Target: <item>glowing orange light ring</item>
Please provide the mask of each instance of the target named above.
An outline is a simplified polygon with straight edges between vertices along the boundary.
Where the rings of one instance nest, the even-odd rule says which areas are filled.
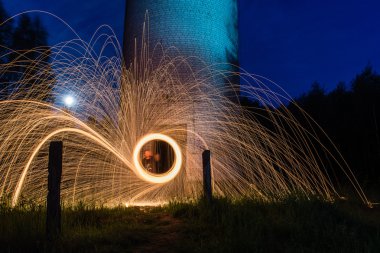
[[[133,154],[133,160],[135,167],[136,174],[142,179],[148,182],[159,184],[166,183],[172,180],[176,177],[180,170],[182,165],[182,154],[181,150],[179,146],[175,140],[163,134],[159,134],[155,133],[156,134],[150,134],[146,135],[139,140],[135,147]],[[165,173],[161,174],[156,174],[150,173],[144,169],[141,165],[140,158],[140,152],[143,146],[150,141],[154,140],[160,140],[165,142],[169,144],[173,148],[175,156],[174,162],[171,169]]]

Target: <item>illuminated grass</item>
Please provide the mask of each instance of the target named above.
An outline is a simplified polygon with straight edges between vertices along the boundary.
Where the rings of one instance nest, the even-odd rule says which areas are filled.
[[[265,203],[259,200],[241,200],[233,203],[226,199],[216,199],[211,207],[202,201],[192,203],[172,203],[167,206],[152,208],[96,208],[82,204],[63,210],[62,238],[53,243],[48,243],[45,239],[44,226],[45,208],[32,205],[11,209],[2,206],[0,210],[0,252],[71,252],[133,252],[138,250],[150,252],[285,252],[378,252],[380,248],[380,210],[367,208],[358,203],[348,202],[330,203],[318,200],[304,200],[292,197],[277,203]]]

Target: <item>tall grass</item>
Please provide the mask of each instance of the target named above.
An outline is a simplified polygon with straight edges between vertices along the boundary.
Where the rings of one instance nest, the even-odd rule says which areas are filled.
[[[181,203],[171,203],[166,209],[174,215],[186,222],[187,240],[193,252],[380,252],[380,211],[368,208],[352,202],[340,202],[330,203],[315,199],[310,200],[295,198],[290,198],[276,203],[266,203],[262,201],[247,199],[233,202],[227,199],[216,199],[211,205],[203,201],[185,204]]]
[[[165,206],[152,208],[122,207],[109,208],[81,203],[75,206],[64,207],[62,213],[62,236],[54,242],[47,241],[45,235],[45,206],[35,205],[31,202],[22,202],[15,208],[10,208],[6,201],[0,203],[0,252],[132,252],[137,251],[164,252],[168,251],[175,252],[380,252],[380,210],[370,209],[354,202],[340,202],[330,203],[315,199],[290,198],[274,203],[267,203],[258,200],[246,199],[235,201],[224,199],[216,199],[210,204],[202,200],[186,203],[173,202]],[[165,241],[160,241],[158,235],[165,235]],[[176,225],[175,235],[170,229]],[[163,222],[163,217],[170,217]]]

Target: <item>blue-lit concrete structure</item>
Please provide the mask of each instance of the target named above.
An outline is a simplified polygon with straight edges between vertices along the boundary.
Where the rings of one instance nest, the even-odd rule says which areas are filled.
[[[227,71],[236,71],[234,65],[238,65],[238,32],[237,28],[238,20],[237,0],[127,0],[126,7],[123,51],[126,67],[129,68],[136,58],[138,64],[141,54],[141,42],[143,37],[148,44],[148,49],[153,68],[161,59],[160,49],[165,50],[165,56],[175,57],[179,56],[185,58],[190,66],[191,72],[188,67],[183,68],[176,66],[181,83],[186,85],[187,81],[193,81],[193,73],[206,69],[205,73],[196,73],[196,77],[202,78],[206,75],[207,80],[217,87],[223,87],[229,80],[237,85],[237,80],[226,79],[224,75],[213,75],[220,70]],[[200,141],[195,135],[188,135],[182,131],[176,132],[171,131],[171,137],[180,144],[184,158],[184,167],[177,180],[197,180],[200,168],[196,168],[196,159],[186,159],[190,156],[199,158],[202,154],[195,154],[191,145],[201,145],[196,143]],[[196,118],[201,115],[204,110],[210,110],[209,106],[201,101],[195,101],[192,105],[194,112],[193,118],[183,118],[183,122],[177,122],[174,127],[178,129],[187,129],[191,132],[199,134],[206,133],[210,130],[199,127]],[[234,99],[239,92],[235,86],[233,92],[224,93]],[[144,21],[147,21],[145,28],[146,35],[142,36]],[[184,191],[191,191],[194,189],[184,189]],[[192,184],[184,184],[191,188]],[[170,104],[170,101],[161,101],[166,103]],[[157,44],[161,45],[157,48]]]
[[[154,46],[160,43],[164,49],[171,47],[175,47],[180,55],[186,57],[190,57],[195,56],[202,60],[206,65],[210,65],[222,63],[230,63],[237,64],[238,46],[238,38],[237,25],[238,21],[237,4],[237,0],[127,0],[125,22],[124,47],[124,56],[127,67],[133,62],[135,46],[135,37],[137,40],[137,52],[141,49],[139,46],[146,12],[148,11],[149,15],[149,41],[150,55],[154,57],[152,53]]]

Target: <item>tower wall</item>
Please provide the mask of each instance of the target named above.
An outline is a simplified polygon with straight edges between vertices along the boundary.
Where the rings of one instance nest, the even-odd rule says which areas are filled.
[[[124,55],[127,68],[133,61],[135,46],[135,37],[137,41],[137,54],[141,49],[140,44],[146,10],[149,15],[149,49],[151,57],[154,48],[158,43],[162,44],[163,48],[175,47],[180,55],[186,57],[190,57],[195,56],[202,60],[207,66],[219,63],[232,63],[237,64],[238,43],[237,20],[237,0],[127,0],[125,22],[124,47]]]
[[[123,51],[125,63],[127,68],[133,64],[135,56],[138,63],[141,59],[141,42],[144,38],[148,46],[149,55],[153,62],[153,66],[161,60],[160,49],[168,50],[169,56],[189,58],[188,62],[193,72],[187,68],[179,69],[179,75],[185,84],[187,75],[191,80],[193,74],[208,67],[215,71],[235,71],[234,67],[228,64],[238,64],[238,33],[237,28],[238,20],[237,0],[127,0],[126,9]],[[202,175],[197,159],[201,157],[201,153],[193,153],[193,146],[198,146],[199,139],[192,135],[176,138],[182,144],[185,155],[185,178],[189,181],[200,180]],[[205,128],[196,123],[204,110],[211,110],[208,105],[200,101],[195,101],[192,107],[194,111],[191,120],[186,118],[173,128],[184,128],[192,132],[200,133],[207,132],[207,128],[200,132],[198,128]],[[220,75],[208,79],[213,86],[223,87],[227,81],[231,81],[237,84],[236,80],[227,80],[224,76]],[[145,37],[142,36],[144,21],[147,21],[145,27]],[[194,191],[194,189],[185,189],[185,191]],[[233,94],[239,93],[236,89]],[[188,157],[195,157],[193,160]],[[156,47],[159,43],[161,47]]]

